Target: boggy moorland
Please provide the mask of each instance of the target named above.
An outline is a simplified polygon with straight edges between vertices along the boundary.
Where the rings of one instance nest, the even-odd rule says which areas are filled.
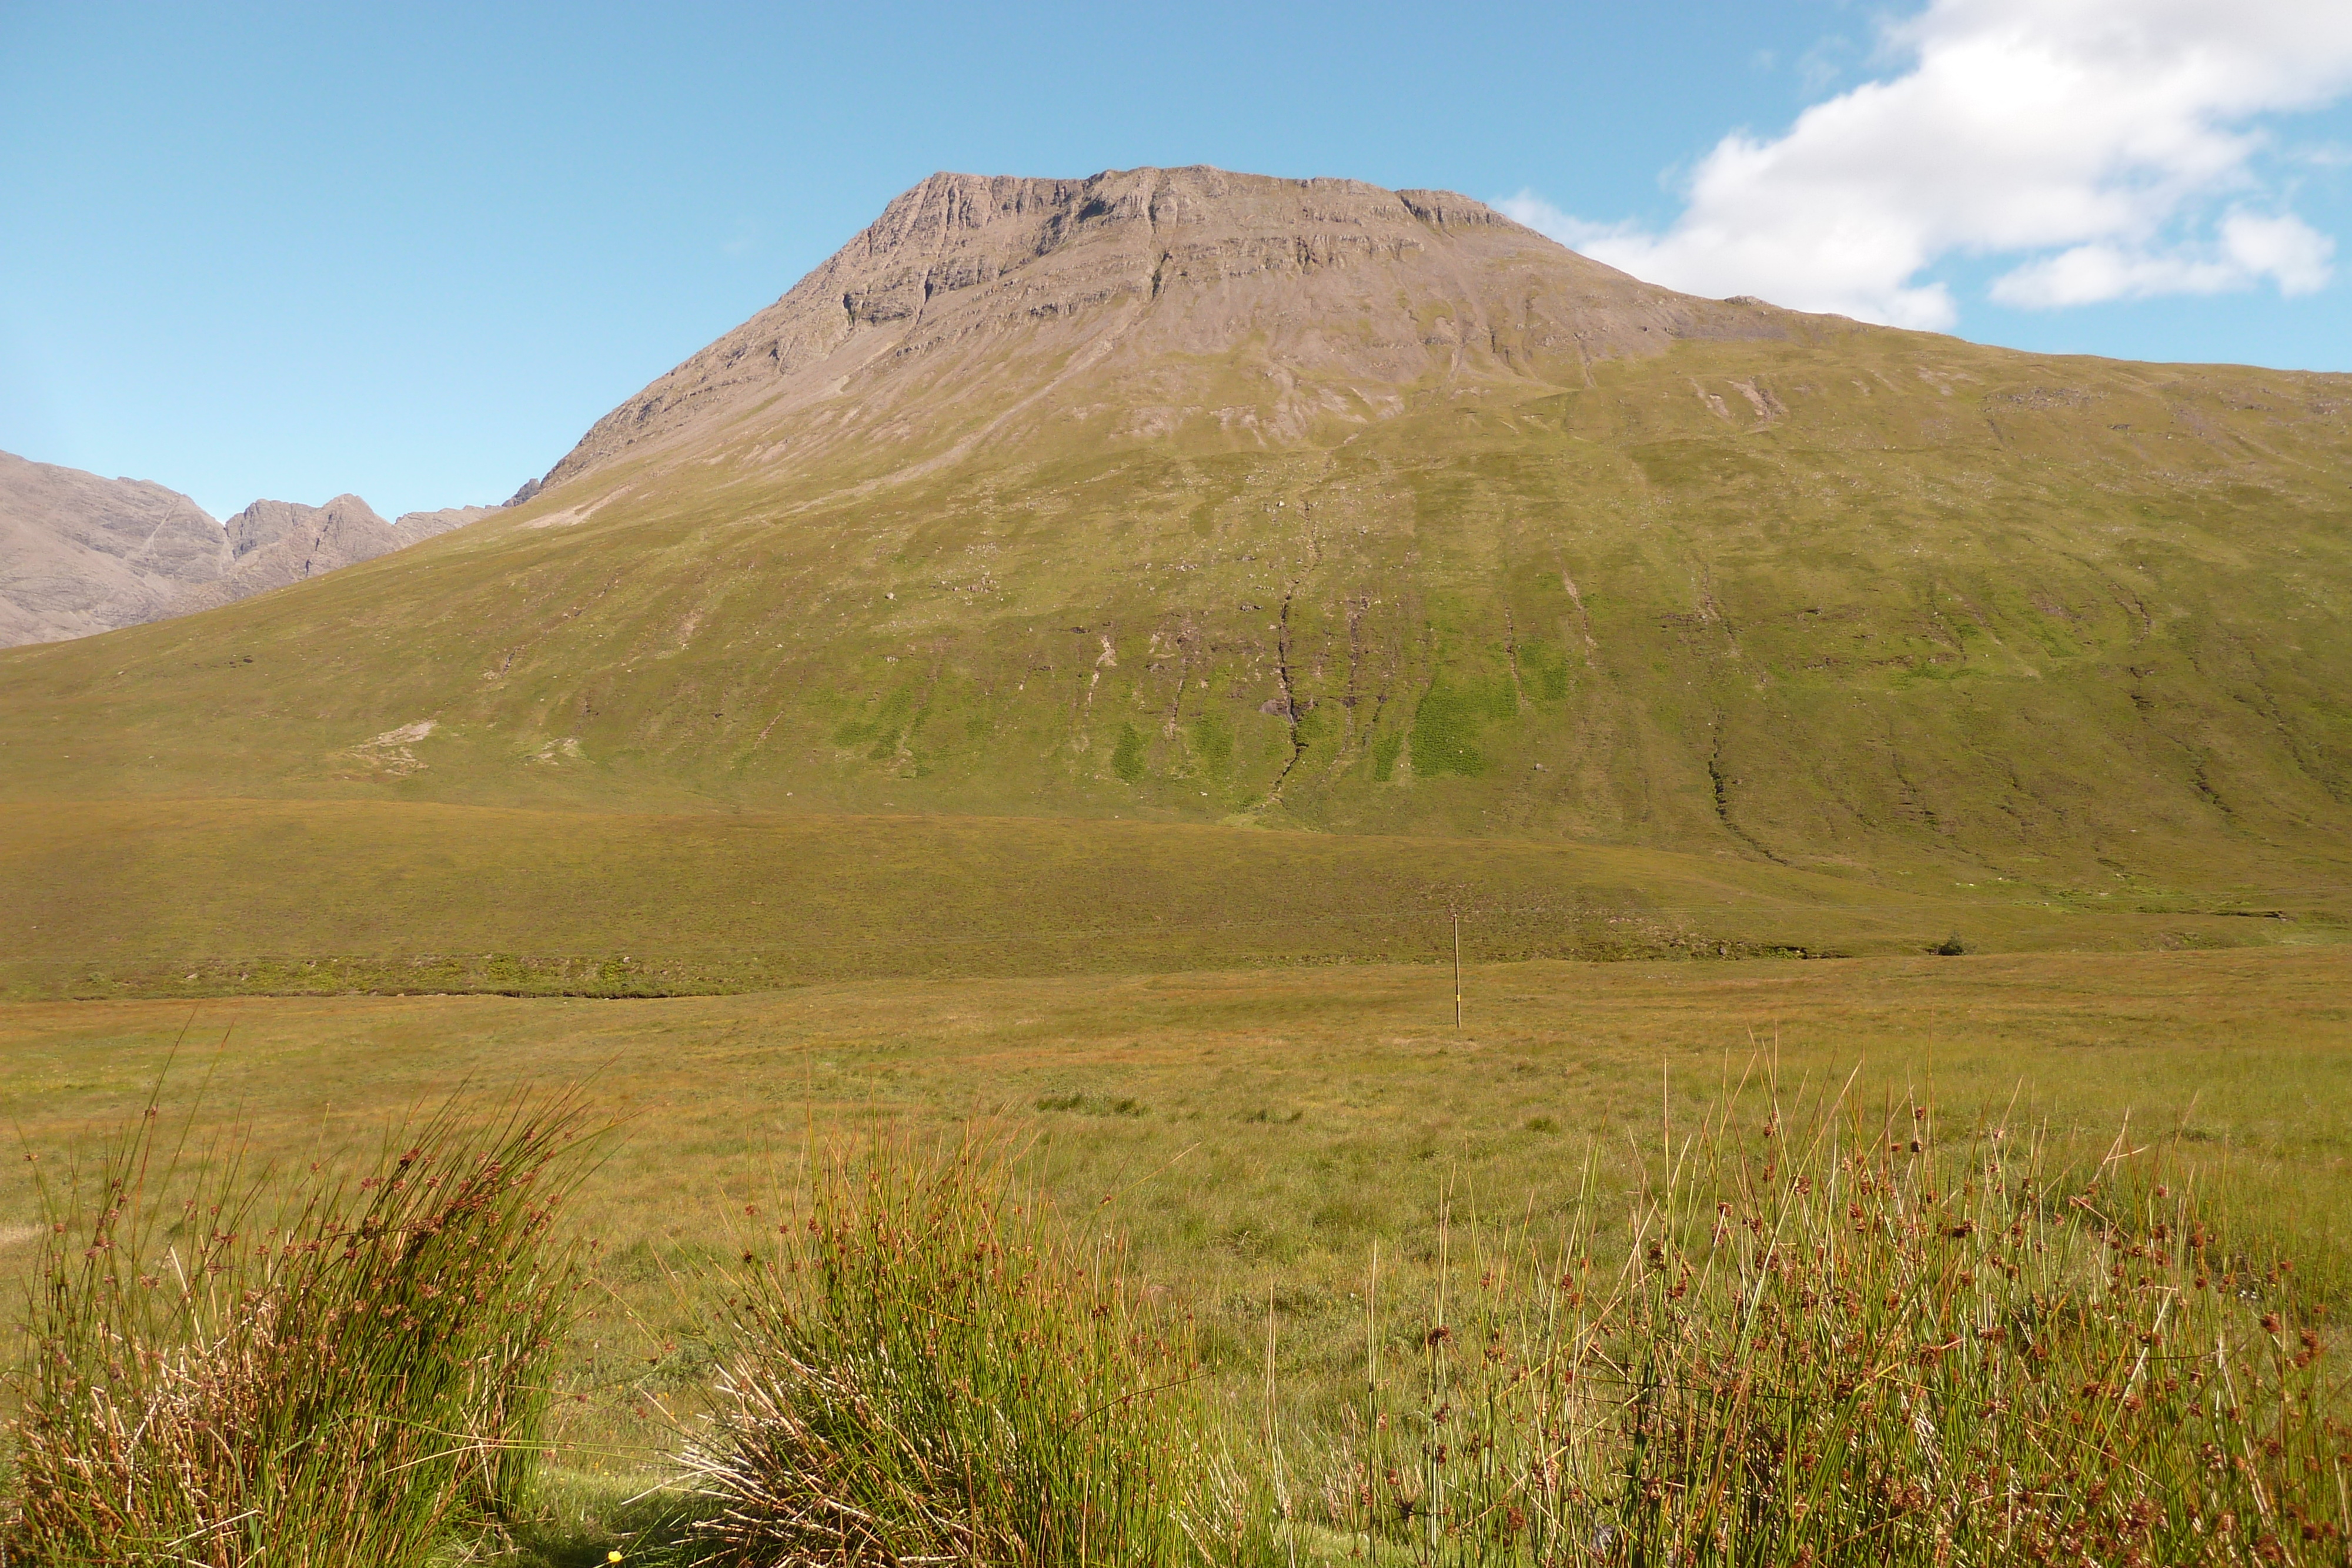
[[[18,1004],[1,1035],[36,1171],[93,1173],[118,1118],[171,1063],[156,1125],[230,1129],[273,1214],[278,1185],[377,1174],[418,1137],[389,1131],[462,1082],[476,1124],[520,1086],[577,1084],[593,1135],[542,1245],[571,1255],[565,1328],[530,1379],[555,1393],[530,1436],[535,1465],[496,1499],[467,1495],[459,1467],[420,1541],[523,1561],[766,1561],[814,1547],[776,1521],[719,1553],[729,1488],[774,1505],[779,1452],[806,1470],[814,1453],[761,1427],[762,1469],[711,1476],[747,1366],[814,1365],[770,1317],[744,1322],[746,1258],[803,1235],[829,1160],[848,1185],[818,1217],[913,1304],[859,1275],[814,1322],[866,1347],[1002,1312],[1007,1341],[1085,1333],[1112,1301],[1129,1340],[1055,1352],[1054,1400],[1012,1406],[1017,1434],[938,1424],[923,1438],[990,1467],[1017,1463],[1006,1443],[1055,1441],[1080,1406],[1153,1388],[1086,1470],[1131,1511],[1088,1529],[1143,1531],[1134,1554],[1179,1560],[1648,1561],[1728,1529],[1720,1559],[1928,1560],[1963,1515],[2058,1551],[2102,1540],[2176,1562],[2192,1541],[2233,1562],[2274,1537],[2294,1561],[2327,1562],[2329,1546],[2260,1530],[2197,1541],[2243,1500],[2176,1510],[2182,1465],[2200,1475],[2221,1434],[2187,1425],[2113,1358],[2148,1353],[2161,1375],[2312,1376],[2310,1406],[2272,1406],[2239,1438],[2289,1445],[2263,1484],[2320,1525],[2343,1450],[2335,1330],[2345,1306],[2352,1141],[2337,1087],[2348,1036],[2341,948],[2298,950],[1799,962],[1471,965],[1457,1031],[1449,971],[1428,966],[1125,977],[867,981],[730,997],[605,1000],[456,996]],[[1762,1213],[1814,1239],[1768,1238],[1793,1265],[1830,1236],[1848,1274],[1801,1288],[1870,1303],[1869,1321],[1818,1347],[1817,1440],[1852,1443],[1855,1513],[1791,1517],[1844,1483],[1791,1470],[1755,1499],[1758,1433],[1717,1406],[1680,1413],[1695,1449],[1629,1471],[1622,1439],[1641,1416],[1623,1355],[1645,1335],[1682,1358],[1762,1354],[1725,1286],[1785,1283],[1748,1222]],[[2056,1467],[2009,1493],[1943,1470],[1908,1424],[1931,1392],[1954,1439]],[[958,1273],[982,1199],[1019,1245],[1061,1261],[992,1283]],[[1028,1489],[1016,1559],[1090,1560],[1099,1548],[1032,1537],[1110,1503]],[[2038,1342],[2063,1365],[1986,1360],[1983,1332],[2082,1309],[2096,1319]],[[900,1481],[899,1554],[943,1548],[929,1510],[992,1506]],[[0,1256],[24,1280],[53,1244],[19,1186]],[[923,1219],[874,1212],[863,1164],[881,1139],[898,1204],[954,1202]],[[1576,1414],[1526,1403],[1582,1334]],[[2009,1246],[2015,1289],[1969,1235],[1904,1240],[1924,1211]],[[1799,1395],[1788,1345],[1744,1375],[1759,1401]],[[1622,1488],[1656,1482],[1675,1503],[1633,1533]],[[805,1317],[806,1260],[759,1287]],[[47,1255],[72,1273],[89,1247],[88,1210]],[[1559,1293],[1590,1260],[1586,1318],[1568,1322]],[[2137,1479],[2094,1495],[2084,1467],[2112,1461]],[[1963,1529],[1975,1561],[2034,1560]],[[2049,1443],[2081,1414],[2097,1422],[2087,1448]],[[1743,1502],[1690,1495],[1694,1464]],[[753,1411],[796,1408],[789,1379]],[[371,1508],[334,1491],[321,1511]]]

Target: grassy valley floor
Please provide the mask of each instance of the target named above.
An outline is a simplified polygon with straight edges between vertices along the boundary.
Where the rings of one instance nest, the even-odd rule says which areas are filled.
[[[643,1480],[704,1370],[697,1266],[732,1253],[795,1188],[803,1144],[884,1124],[946,1137],[975,1126],[1020,1143],[1024,1170],[1077,1224],[1127,1231],[1143,1277],[1196,1313],[1211,1359],[1235,1389],[1259,1386],[1272,1313],[1283,1419],[1311,1432],[1338,1418],[1360,1373],[1360,1280],[1378,1242],[1403,1303],[1427,1271],[1439,1207],[1549,1218],[1568,1211],[1588,1158],[1620,1195],[1640,1154],[1721,1103],[1726,1082],[1777,1071],[1784,1096],[1853,1085],[1857,1103],[1917,1097],[1949,1129],[1997,1115],[2042,1126],[2062,1160],[2192,1167],[2223,1223],[2290,1251],[2306,1300],[2335,1315],[2352,1301],[2352,948],[1780,961],[1472,964],[1457,1032],[1450,970],[1427,965],[1040,978],[866,980],[757,994],[630,999],[458,996],[36,1001],[0,1006],[0,1094],[27,1147],[58,1171],[135,1113],[162,1072],[167,1114],[200,1103],[200,1126],[242,1129],[256,1150],[283,1163],[377,1142],[389,1121],[452,1090],[579,1086],[618,1123],[610,1152],[572,1212],[598,1247],[598,1308],[570,1354],[563,1431],[584,1496]],[[0,1196],[0,1270],[19,1278],[37,1238],[29,1167],[14,1160]]]
[[[2341,884],[2316,867],[2288,882],[2183,886],[2121,865],[2086,882],[2037,882],[1970,862],[1803,870],[1748,857],[1619,844],[1319,833],[1173,822],[896,814],[522,810],[412,800],[99,800],[0,803],[0,998],[478,992],[618,997],[770,990],[822,980],[1150,972],[1449,959],[1455,913],[1472,960],[1918,956],[1957,936],[1969,951],[2176,950],[2335,944],[2351,936]]]

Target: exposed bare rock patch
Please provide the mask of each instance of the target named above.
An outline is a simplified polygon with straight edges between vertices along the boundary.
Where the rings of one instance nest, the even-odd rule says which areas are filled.
[[[431,736],[438,727],[436,720],[425,719],[384,731],[350,748],[344,755],[375,776],[399,778],[423,770],[426,765],[416,757],[413,747]]]

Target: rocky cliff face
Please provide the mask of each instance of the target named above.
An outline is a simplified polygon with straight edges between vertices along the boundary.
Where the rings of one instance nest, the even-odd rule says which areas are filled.
[[[466,507],[408,514],[388,523],[354,495],[340,496],[320,507],[259,500],[222,526],[186,497],[151,482],[111,478],[0,453],[0,646],[64,640],[214,607],[378,556],[492,514],[495,508]]]
[[[187,497],[150,482],[112,479],[0,453],[0,646],[82,636],[159,618],[181,593],[215,582],[230,565],[221,527]]]
[[[1068,412],[1116,405],[1119,437],[1160,441],[1185,435],[1256,446],[1294,444],[1402,409],[1405,390],[1437,383],[1583,382],[1592,363],[1658,353],[1678,340],[1780,338],[1791,316],[1757,301],[1717,302],[1669,293],[1583,257],[1459,194],[1189,169],[1139,169],[1069,181],[938,173],[892,202],[878,220],[767,309],[674,370],[598,423],[546,478],[551,488],[621,459],[760,434],[771,464],[863,442],[887,444],[899,460],[1006,441]],[[1246,349],[1241,380],[1199,357],[1225,355]]]
[[[259,500],[227,520],[223,536],[230,564],[215,580],[192,586],[176,597],[167,613],[185,613],[281,587],[371,559],[492,514],[497,507],[464,507],[405,514],[395,522],[387,522],[357,496],[345,493],[317,507],[274,500]]]

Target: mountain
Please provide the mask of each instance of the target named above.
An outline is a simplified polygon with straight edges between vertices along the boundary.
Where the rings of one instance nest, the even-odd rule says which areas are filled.
[[[185,496],[148,482],[104,477],[0,453],[0,646],[78,637],[159,618],[182,591],[216,580],[226,566],[221,527]]]
[[[394,523],[385,521],[357,496],[345,494],[317,507],[270,500],[257,501],[226,522],[223,533],[231,565],[217,580],[183,591],[168,613],[179,614],[219,605],[374,558],[493,514],[498,508],[477,507],[404,514]]]
[[[210,608],[385,553],[492,514],[493,507],[464,507],[410,513],[388,524],[356,496],[341,495],[320,507],[260,500],[222,526],[186,497],[148,481],[113,479],[0,453],[0,646],[71,639]]]
[[[634,459],[749,442],[762,467],[803,471],[829,458],[903,480],[986,447],[998,454],[1032,440],[1059,447],[1076,426],[1148,450],[1326,447],[1407,408],[1409,392],[1527,391],[1532,382],[1581,386],[1595,361],[1654,358],[1676,341],[1785,338],[1789,318],[1754,300],[1715,302],[1672,295],[1566,251],[1475,202],[1444,192],[1390,192],[1344,180],[1286,181],[1188,169],[1145,170],[1069,182],[937,174],[890,204],[877,222],[761,314],[688,361],[598,423],[544,480],[549,490]]]
[[[1442,867],[1447,843],[1608,846],[1783,880],[1785,911],[1839,897],[1925,928],[1927,897],[2148,918],[2130,940],[2190,940],[2336,927],[2352,856],[2352,376],[2042,356],[1655,287],[1590,261],[1460,195],[1177,168],[1065,181],[934,175],[767,309],[615,408],[511,509],[399,554],[190,620],[0,657],[0,800],[375,801],[524,832],[516,812],[662,812],[1250,828],[1269,868],[1340,835]],[[987,897],[915,846],[939,841],[876,827],[876,875],[940,879],[941,900]],[[1124,914],[1159,918],[1144,876]]]

